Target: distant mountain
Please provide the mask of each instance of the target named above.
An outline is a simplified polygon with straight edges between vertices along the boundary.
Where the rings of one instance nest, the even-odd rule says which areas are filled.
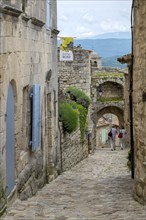
[[[110,66],[111,64],[111,67],[119,67],[122,65],[117,61],[117,57],[119,57],[129,53],[131,53],[131,38],[126,38],[126,36],[128,37],[129,32],[122,32],[123,33],[123,37],[121,34],[121,32],[116,32],[117,33],[110,33],[102,35],[102,36],[100,34],[100,37],[110,37],[117,36],[117,38],[113,38],[97,39],[74,39],[74,46],[82,45],[80,46],[83,47],[81,48],[95,51],[98,55],[102,57],[102,60],[103,66]],[[120,37],[122,36],[123,38],[124,39],[118,38],[119,34],[120,33]],[[59,40],[58,42],[58,47],[59,45]],[[98,35],[97,37],[99,37]],[[123,65],[122,66],[123,68]]]
[[[95,39],[131,39],[131,33],[129,32],[110,32],[112,33],[107,33],[98,35],[93,38]]]
[[[131,39],[83,39],[81,40],[75,39],[74,44],[74,46],[78,46],[80,44],[84,50],[85,49],[94,50],[96,52],[103,58],[117,56],[121,56],[131,52]]]
[[[121,64],[121,63],[117,61],[117,58],[121,56],[119,55],[120,56],[115,56],[107,57],[102,59],[102,66],[107,67],[125,68],[127,65],[125,64]]]

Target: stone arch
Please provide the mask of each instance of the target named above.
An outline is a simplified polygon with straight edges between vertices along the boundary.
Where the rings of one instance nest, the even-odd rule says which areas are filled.
[[[103,95],[102,97],[107,98],[114,98],[118,97],[117,98],[122,100],[124,95],[124,91],[125,79],[122,77],[105,77],[101,78],[97,76],[97,77],[92,79],[91,88],[91,96],[94,104],[95,103],[96,103],[98,98],[101,97],[99,91],[103,90],[102,91]],[[115,89],[115,93],[114,91]]]
[[[13,78],[10,83],[11,84],[13,88],[14,98],[14,111],[15,115],[17,111],[17,104],[16,106],[17,100],[17,91],[16,82]]]
[[[125,80],[124,82],[124,78],[112,77],[114,78],[110,77],[107,77],[103,78],[99,78],[95,80],[97,80],[96,85],[96,86],[100,86],[99,85],[104,83],[108,81],[112,83],[113,82],[121,85],[124,86]]]
[[[105,114],[106,114],[110,113],[115,115],[117,116],[119,121],[119,125],[123,125],[124,123],[124,113],[123,109],[119,108],[121,107],[114,106],[110,105],[112,106],[108,106],[104,107],[97,111],[95,111],[93,119],[95,125],[99,119]]]
[[[124,92],[124,88],[123,85],[122,85],[119,83],[112,81],[113,82],[109,81],[105,81],[97,87],[97,92],[100,90],[98,89],[102,90],[103,95],[105,98],[112,97],[118,97],[122,99],[123,99]]]

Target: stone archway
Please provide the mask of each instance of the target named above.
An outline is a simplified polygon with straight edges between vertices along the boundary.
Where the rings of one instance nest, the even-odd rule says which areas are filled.
[[[98,108],[95,109],[93,114],[92,115],[92,120],[94,125],[95,141],[94,143],[97,147],[99,143],[99,139],[101,139],[100,135],[101,137],[102,135],[102,140],[104,135],[107,143],[107,141],[108,133],[111,125],[110,123],[108,124],[103,124],[101,128],[98,123],[100,119],[105,117],[103,116],[106,115],[111,114],[117,116],[118,121],[120,126],[124,125],[124,111],[123,109],[119,107],[114,105],[109,105],[111,106],[106,106]],[[117,126],[119,125],[117,124],[116,124]],[[117,142],[118,144],[118,139]],[[98,127],[97,125],[98,124]]]
[[[124,113],[123,109],[120,108],[116,106],[114,106],[110,105],[112,106],[107,106],[100,109],[96,111],[95,110],[94,116],[95,120],[94,118],[94,123],[96,123],[99,119],[100,118],[105,114],[109,114],[107,113],[113,114],[117,116],[119,121],[119,125],[123,125],[124,123]]]

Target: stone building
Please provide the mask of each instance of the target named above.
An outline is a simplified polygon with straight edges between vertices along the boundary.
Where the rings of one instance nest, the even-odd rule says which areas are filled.
[[[137,0],[133,0],[133,22],[132,27],[133,25],[132,34],[133,38],[132,63],[132,68],[133,76],[132,74],[133,82],[132,90],[133,104],[133,127],[134,157],[134,190],[135,198],[142,203],[146,205],[146,68],[146,27],[145,23],[146,19],[146,1]]]
[[[105,70],[101,70],[93,72],[92,74],[91,89],[92,109],[92,121],[93,119],[95,126],[97,122],[104,114],[112,114],[117,116],[119,121],[120,126],[124,124],[124,90],[125,82],[124,75],[114,70],[114,71],[109,70],[103,71]]]
[[[0,212],[2,213],[8,204],[17,198],[25,199],[35,194],[42,186],[56,175],[56,167],[59,166],[58,161],[59,153],[58,130],[58,82],[57,59],[57,17],[56,0],[1,0],[0,3]]]
[[[100,56],[95,52],[93,51],[90,56],[91,68],[93,69],[91,71],[93,72],[97,70],[102,69],[102,60]]]
[[[73,61],[61,61],[59,60],[58,66],[59,74],[58,72],[59,80],[59,96],[69,87],[75,87],[83,91],[87,95],[90,97],[91,75],[90,55],[92,51],[83,49],[79,46],[73,48],[73,57],[74,57]],[[84,158],[87,157],[89,152],[94,150],[89,148],[92,146],[96,146],[90,143],[94,140],[94,135],[92,132],[93,127],[90,118],[90,110],[89,108],[88,115],[88,130],[86,134],[85,133],[85,138],[84,143],[81,143],[80,138],[80,133],[79,129],[71,134],[67,134],[67,135],[62,132],[62,127],[60,126],[61,133],[61,137],[62,167],[63,171],[69,169]],[[59,58],[59,50],[58,52],[58,60]],[[92,137],[91,138],[91,133],[92,133]]]
[[[58,78],[59,76],[59,90],[62,91],[63,91],[69,87],[73,86],[78,88],[82,90],[89,96],[90,96],[90,91],[91,77],[90,58],[91,50],[85,50],[80,46],[76,46],[78,47],[74,47],[73,52],[74,61],[65,61],[63,62],[61,61],[60,60],[58,65],[59,71]],[[58,53],[59,55],[59,50]]]
[[[133,23],[131,24],[132,30],[132,55],[126,55],[118,59],[122,63],[127,63],[129,70],[128,75],[126,75],[126,82],[127,88],[125,88],[125,95],[127,98],[126,112],[125,113],[127,116],[127,121],[126,119],[127,126],[130,126],[129,130],[130,130],[131,153],[132,157],[131,158],[132,178],[134,178],[134,196],[136,200],[143,204],[146,204],[146,133],[146,122],[145,124],[146,116],[145,110],[146,94],[146,79],[145,68],[146,58],[145,54],[146,40],[145,35],[146,37],[146,28],[145,24],[146,16],[146,1],[137,0],[133,0],[132,11],[133,18],[132,19]]]
[[[130,127],[131,125],[130,120],[131,122],[130,115],[131,110],[130,107],[130,97],[129,99],[130,91],[130,87],[131,65],[131,54],[127,54],[123,56],[119,58],[118,57],[118,61],[122,64],[127,64],[128,69],[127,67],[125,70],[122,70],[122,73],[124,73],[125,82],[124,91],[124,125],[127,133],[126,136],[126,142],[127,146],[130,146],[131,145],[130,136],[131,131]]]

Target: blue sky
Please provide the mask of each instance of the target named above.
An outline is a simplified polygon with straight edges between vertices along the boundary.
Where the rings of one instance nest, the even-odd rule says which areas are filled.
[[[124,32],[130,32],[130,19],[132,0],[57,0],[58,16],[58,28],[60,32],[59,36],[70,36],[80,38],[86,38],[93,37],[100,34],[106,33],[123,31]]]

